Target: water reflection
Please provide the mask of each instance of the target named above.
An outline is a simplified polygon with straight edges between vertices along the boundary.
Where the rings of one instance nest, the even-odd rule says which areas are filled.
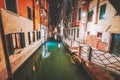
[[[34,72],[36,69],[34,65],[33,66],[32,68]]]
[[[61,46],[59,42],[58,44],[58,48],[62,47]]]
[[[50,56],[50,52],[48,52],[48,49],[45,43],[42,48],[42,58],[48,58]]]
[[[14,79],[12,80],[91,80],[89,76],[87,75],[85,71],[79,68],[75,65],[71,63],[71,56],[65,55],[68,54],[64,48],[65,47],[61,44],[63,43],[55,42],[48,42],[45,44],[41,46],[43,47],[40,47],[30,59],[24,66],[25,67],[22,67],[18,73],[13,75]]]

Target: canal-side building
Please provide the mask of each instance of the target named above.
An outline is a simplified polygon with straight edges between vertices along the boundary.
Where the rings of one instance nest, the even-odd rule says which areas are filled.
[[[67,0],[62,0],[64,1],[59,2],[58,9],[59,7],[59,17],[60,19],[58,25],[60,29],[60,35],[66,37],[67,35],[67,29],[65,24],[66,14],[67,8],[66,10],[67,4]]]
[[[43,42],[46,41],[48,36],[47,37],[48,32],[48,28],[49,24],[48,26],[49,20],[49,5],[47,0],[39,0],[41,1],[40,4],[41,9],[39,10],[41,10],[40,13],[41,13],[40,16],[41,16],[40,19],[40,23],[41,23],[39,28],[41,31],[41,37]],[[47,34],[46,35],[46,33],[47,33]]]
[[[69,4],[73,1],[69,0],[68,1],[67,18],[66,20],[68,32],[67,33],[65,32],[68,37],[66,37],[66,39],[64,41],[67,46],[69,46],[70,51],[74,53],[74,55],[78,60],[81,63],[85,64],[87,71],[91,72],[89,73],[93,75],[94,75],[96,79],[101,80],[101,79],[104,80],[105,78],[108,80],[113,80],[116,78],[110,73],[112,72],[116,74],[120,74],[119,69],[119,59],[120,61],[119,52],[120,48],[118,44],[119,44],[120,39],[119,34],[120,33],[119,28],[120,23],[119,10],[119,4],[118,6],[119,1],[107,0],[77,0],[77,2],[73,4],[75,4],[75,9],[71,7],[69,11],[70,4],[69,6]],[[78,32],[76,29],[74,28],[78,28]],[[78,35],[78,38],[74,37]],[[78,47],[80,47],[79,50],[78,49],[77,51]],[[74,26],[76,25],[77,27]],[[76,8],[76,12],[75,10]],[[83,63],[82,61],[83,59]],[[101,75],[100,77],[100,73]]]
[[[68,0],[67,10],[66,15],[67,13],[66,19],[67,23],[66,21],[67,25],[67,29],[68,27],[66,35],[67,34],[68,34],[68,38],[69,38],[75,41],[80,41],[82,44],[85,40],[85,34],[87,19],[87,15],[88,1],[86,0]]]
[[[114,53],[116,53],[120,51],[120,46],[118,46],[120,37],[120,27],[119,29],[120,21],[120,17],[119,13],[120,14],[118,9],[116,9],[118,5],[112,5],[117,2],[112,2],[112,0],[92,0],[89,4],[88,19],[87,28],[87,32],[86,43],[95,48],[99,50],[110,51]]]
[[[13,74],[26,59],[42,44],[41,39],[41,27],[44,26],[47,30],[48,22],[49,5],[47,1],[48,0],[41,0],[41,2],[38,0],[0,0],[0,47],[0,73],[4,73],[2,74],[0,74],[0,79],[2,80],[6,80],[6,78],[12,76],[8,73],[8,76],[6,71],[11,69],[12,70],[7,72],[10,72]],[[31,51],[29,50],[33,48],[34,48],[33,51]],[[7,56],[9,58],[6,60]],[[43,36],[46,37],[47,37],[47,35]],[[9,68],[8,66],[9,64]],[[6,67],[7,65],[7,69]]]

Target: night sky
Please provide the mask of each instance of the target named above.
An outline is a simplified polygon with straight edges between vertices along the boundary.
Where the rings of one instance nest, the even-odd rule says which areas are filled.
[[[56,17],[58,14],[58,10],[57,5],[58,7],[59,0],[48,0],[50,9],[50,17],[51,21],[50,24],[55,25],[56,23]]]

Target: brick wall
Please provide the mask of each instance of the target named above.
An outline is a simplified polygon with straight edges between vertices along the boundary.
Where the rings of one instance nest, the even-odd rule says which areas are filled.
[[[98,49],[99,50],[107,51],[108,49],[108,43],[104,42],[102,42],[102,39],[100,39],[93,35],[89,36],[88,36],[86,40],[86,44],[87,44],[93,47],[94,48]]]

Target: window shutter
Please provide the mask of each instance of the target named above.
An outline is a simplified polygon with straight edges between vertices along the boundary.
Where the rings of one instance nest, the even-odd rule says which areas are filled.
[[[39,32],[37,32],[37,40],[39,40]]]
[[[29,44],[31,44],[30,36],[30,32],[28,32],[28,36]]]
[[[33,32],[33,42],[35,42],[35,32]]]
[[[12,34],[7,34],[6,37],[7,41],[6,39],[7,43],[8,46],[7,46],[9,54],[14,54],[14,49],[12,37]]]
[[[106,5],[107,4],[105,4],[101,6],[100,9],[100,14],[99,19],[104,19],[105,17]]]
[[[25,46],[25,40],[24,33],[20,33],[20,38],[21,48],[24,48]]]

